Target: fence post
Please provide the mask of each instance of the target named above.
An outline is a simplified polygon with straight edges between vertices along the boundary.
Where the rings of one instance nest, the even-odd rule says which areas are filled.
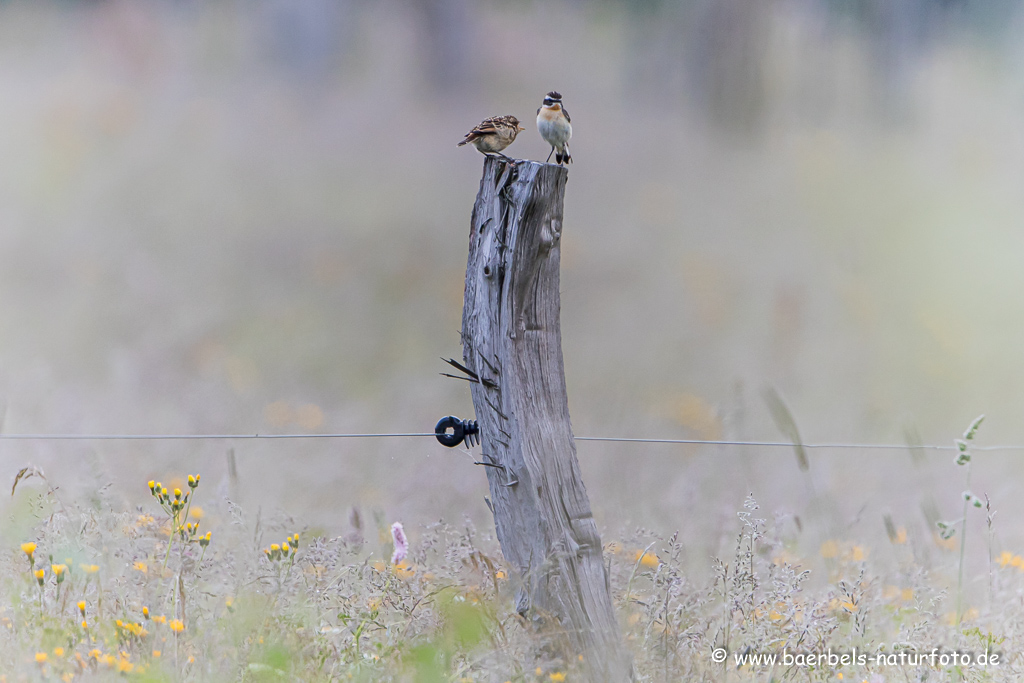
[[[479,378],[471,387],[489,485],[491,507],[502,552],[521,579],[516,608],[567,660],[582,655],[589,679],[603,683],[625,682],[633,678],[632,662],[617,625],[599,534],[579,469],[568,409],[560,333],[559,264],[564,192],[568,171],[560,166],[520,160],[517,165],[488,156],[473,211],[465,289],[462,337],[464,364]]]

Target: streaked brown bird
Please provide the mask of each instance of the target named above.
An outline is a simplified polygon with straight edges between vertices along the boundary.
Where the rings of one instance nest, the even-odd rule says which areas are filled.
[[[461,146],[471,143],[477,150],[486,155],[495,154],[511,161],[513,160],[500,152],[506,148],[515,140],[519,132],[525,129],[519,125],[519,121],[513,114],[488,118],[472,129],[457,146]]]

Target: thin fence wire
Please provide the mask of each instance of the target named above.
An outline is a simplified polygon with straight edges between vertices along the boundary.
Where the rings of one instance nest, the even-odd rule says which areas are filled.
[[[399,432],[395,433],[354,433],[232,434],[0,434],[0,440],[104,441],[197,440],[314,439],[379,438],[435,437],[435,432]],[[800,447],[810,449],[903,450],[955,451],[958,447],[953,445],[853,443],[797,443],[782,441],[757,441],[604,437],[576,436],[575,441],[649,444],[712,445],[750,447]],[[1024,445],[973,446],[969,448],[974,451],[1024,451]]]

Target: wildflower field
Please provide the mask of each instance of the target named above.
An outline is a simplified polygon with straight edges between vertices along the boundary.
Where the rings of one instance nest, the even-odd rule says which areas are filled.
[[[467,383],[438,376],[460,356],[467,238],[483,158],[457,141],[486,116],[515,114],[525,125],[508,155],[542,161],[551,150],[531,121],[546,92],[561,92],[574,125],[560,245],[561,347],[579,464],[604,546],[612,599],[639,681],[817,681],[918,683],[1021,680],[1024,639],[1024,391],[1024,114],[1024,3],[866,0],[639,2],[408,0],[37,0],[0,3],[0,539],[0,683],[75,681],[461,681],[539,683],[582,680],[587,662],[557,647],[564,633],[534,633],[515,611],[521,577],[502,561],[478,450],[442,448],[428,432],[443,414],[475,418]],[[793,451],[792,441],[845,446]]]
[[[310,532],[297,520],[265,519],[207,491],[201,474],[139,484],[150,491],[150,503],[134,511],[112,509],[102,490],[87,500],[65,500],[38,469],[20,471],[6,514],[26,540],[3,550],[0,613],[1,682],[112,680],[165,681],[570,681],[582,676],[583,657],[566,657],[538,644],[559,640],[558,632],[533,633],[513,610],[517,578],[503,563],[491,529],[476,529],[471,521],[429,524],[409,531],[375,513],[370,520],[353,508],[347,535],[332,537]],[[887,547],[875,550],[857,539],[837,536],[809,549],[802,520],[782,511],[770,516],[749,496],[732,524],[730,553],[707,558],[707,573],[695,580],[684,564],[686,530],[663,539],[640,528],[628,538],[606,540],[605,553],[621,626],[634,657],[638,681],[759,681],[1016,680],[1024,668],[1016,656],[1024,637],[1003,608],[1019,603],[1024,560],[1008,551],[995,555],[990,541],[995,512],[979,498],[965,493],[963,519],[938,525],[932,536],[916,537],[887,520]],[[990,537],[973,545],[989,547],[984,575],[966,577],[976,588],[965,598],[962,528],[975,507],[986,513]],[[960,441],[958,463],[970,469],[977,420]],[[875,554],[895,560],[874,562]]]

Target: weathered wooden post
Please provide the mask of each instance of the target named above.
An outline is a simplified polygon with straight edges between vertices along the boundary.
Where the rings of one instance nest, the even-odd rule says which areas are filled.
[[[490,490],[490,504],[503,554],[518,572],[523,583],[517,598],[517,611],[556,641],[568,644],[568,657],[582,655],[592,682],[611,683],[632,680],[632,662],[617,626],[599,534],[579,469],[568,410],[560,332],[559,262],[564,193],[568,172],[561,166],[520,160],[517,165],[488,156],[473,211],[466,278],[462,336],[464,364],[479,378],[471,386]]]

